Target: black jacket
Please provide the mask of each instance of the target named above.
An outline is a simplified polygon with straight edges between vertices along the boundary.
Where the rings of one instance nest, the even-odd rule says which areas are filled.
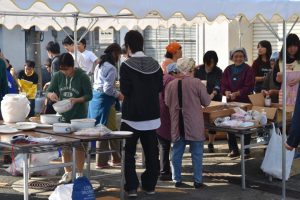
[[[202,80],[206,80],[207,81],[206,86],[208,94],[211,94],[214,90],[218,93],[217,94],[212,100],[215,101],[222,101],[222,95],[220,91],[221,87],[222,70],[218,67],[216,65],[210,73],[208,73],[205,71],[205,67],[204,65],[200,65],[199,67],[195,69],[194,76],[196,78],[198,78]]]
[[[156,119],[160,117],[159,94],[162,90],[163,86],[163,73],[157,61],[150,57],[132,57],[127,60],[123,62],[120,68],[120,89],[124,97],[122,105],[122,119],[133,121],[143,121],[152,120]]]

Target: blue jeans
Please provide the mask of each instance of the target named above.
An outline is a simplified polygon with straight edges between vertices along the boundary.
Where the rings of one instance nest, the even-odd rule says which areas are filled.
[[[203,168],[202,164],[203,156],[203,141],[188,141],[182,138],[174,143],[173,142],[172,162],[172,169],[173,173],[172,177],[174,181],[179,182],[181,182],[181,171],[183,152],[184,154],[186,144],[189,144],[190,146],[192,158],[193,171],[194,175],[194,182],[201,183],[203,182],[202,177]]]

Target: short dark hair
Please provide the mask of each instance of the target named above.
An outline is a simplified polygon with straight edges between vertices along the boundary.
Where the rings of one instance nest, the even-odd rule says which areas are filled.
[[[296,34],[292,33],[291,33],[287,36],[286,41],[286,49],[291,46],[298,46],[298,50],[295,56],[296,60],[300,61],[300,42],[299,38]],[[283,54],[283,47],[282,47],[279,55],[279,59],[282,60]],[[286,50],[286,55],[289,56],[287,51]]]
[[[213,59],[213,61],[215,66],[217,65],[218,61],[218,57],[216,52],[211,50],[212,51],[207,51],[204,55],[203,59],[203,63],[206,64],[210,65]]]
[[[64,70],[71,67],[74,67],[74,61],[73,56],[69,53],[64,53],[60,55],[59,58],[59,66],[61,67],[58,67],[62,70]]]
[[[144,41],[143,37],[141,33],[135,30],[130,30],[130,31],[126,33],[124,40],[126,49],[129,47],[132,53],[135,53],[139,51],[143,51],[143,45]]]
[[[81,43],[85,46],[83,47],[86,48],[86,38],[85,40],[84,38],[80,40],[79,43]]]
[[[45,62],[45,66],[50,66],[51,68],[52,59],[48,58],[47,58]]]
[[[258,45],[260,45],[262,47],[266,48],[266,54],[267,60],[269,60],[272,54],[272,46],[270,42],[266,40],[263,40],[259,42]],[[260,58],[262,57],[260,56],[259,56]]]
[[[74,37],[71,35],[67,36],[66,36],[62,42],[63,45],[73,45],[74,43]]]
[[[60,47],[58,43],[56,42],[51,41],[49,42],[48,43],[46,47],[46,50],[54,54],[60,54]]]
[[[27,67],[34,68],[35,66],[35,62],[31,60],[26,60],[26,62],[25,63]]]

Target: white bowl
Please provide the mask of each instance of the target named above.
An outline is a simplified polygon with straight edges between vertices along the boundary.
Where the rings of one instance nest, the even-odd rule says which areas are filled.
[[[67,123],[56,123],[54,124],[53,125],[53,130],[55,133],[59,133],[64,134],[71,133],[72,131],[72,129],[71,124]]]
[[[42,114],[44,115],[40,115],[40,122],[43,124],[51,124],[58,123],[61,116],[62,115],[50,114]]]
[[[95,127],[95,124],[96,120],[94,119],[88,118],[84,118],[86,119],[75,119],[71,120],[71,124],[73,129],[75,130],[79,130],[87,128],[91,128]]]
[[[58,113],[63,113],[68,111],[72,109],[73,106],[72,105],[71,101],[67,99],[64,100],[60,101],[59,101],[54,104],[53,105],[54,110]]]

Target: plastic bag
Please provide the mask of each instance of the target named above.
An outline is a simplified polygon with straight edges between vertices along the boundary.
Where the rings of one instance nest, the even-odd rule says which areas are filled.
[[[72,200],[72,194],[73,188],[73,184],[63,184],[65,185],[60,185],[55,188],[55,189],[51,194],[48,199],[51,200]]]
[[[72,194],[72,200],[96,200],[93,188],[89,180],[85,177],[78,177],[74,182]]]
[[[271,138],[267,147],[267,148],[264,159],[262,163],[261,168],[264,172],[270,175],[279,179],[282,179],[282,138],[280,132],[278,128],[279,134],[276,133],[276,129],[273,123],[273,128],[271,131]],[[292,151],[286,151],[286,172],[285,177],[286,175],[286,181],[289,178],[292,164],[295,152],[294,150]]]
[[[50,163],[50,161],[57,159],[59,157],[58,152],[49,152],[45,153],[33,154],[31,156],[30,167],[34,167],[39,166],[46,165]],[[18,154],[15,158],[11,165],[5,170],[9,173],[10,173],[15,176],[22,175],[23,173],[23,158],[24,154]],[[48,169],[50,170],[37,171],[32,173],[31,175],[34,176],[53,176],[57,174],[59,170],[60,169]]]

